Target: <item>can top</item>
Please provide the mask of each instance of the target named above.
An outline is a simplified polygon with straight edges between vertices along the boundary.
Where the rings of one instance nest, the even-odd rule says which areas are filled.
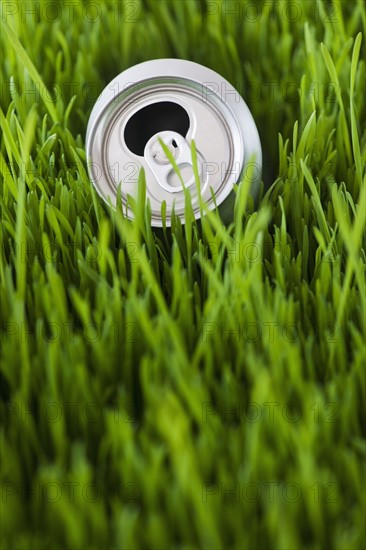
[[[99,97],[91,113],[87,130],[86,147],[89,175],[98,192],[106,201],[111,200],[115,205],[118,186],[121,182],[122,203],[128,217],[134,217],[126,202],[128,194],[136,198],[138,172],[143,167],[146,175],[146,194],[151,204],[151,222],[153,226],[162,226],[161,203],[166,200],[166,224],[170,226],[172,210],[184,221],[184,187],[189,189],[195,218],[200,218],[199,193],[210,209],[223,203],[242,174],[249,160],[253,160],[257,167],[255,180],[251,191],[254,196],[259,179],[262,160],[260,141],[252,115],[244,101],[232,85],[217,73],[197,63],[174,59],[161,59],[145,62],[130,68],[120,74],[107,86]],[[191,144],[193,139],[196,145],[200,190],[197,186],[192,165]],[[179,169],[179,176],[171,162],[171,158]]]

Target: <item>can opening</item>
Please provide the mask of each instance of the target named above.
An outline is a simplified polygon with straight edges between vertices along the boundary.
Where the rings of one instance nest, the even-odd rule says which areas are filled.
[[[124,136],[125,142],[130,151],[139,156],[143,156],[145,147],[150,138],[159,132],[169,130],[174,131],[186,137],[189,129],[190,123],[189,115],[183,107],[176,103],[172,102],[158,102],[147,106],[141,109],[132,116],[128,121],[125,128]]]

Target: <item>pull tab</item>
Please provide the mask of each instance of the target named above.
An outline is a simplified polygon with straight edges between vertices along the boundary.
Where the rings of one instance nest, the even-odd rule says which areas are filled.
[[[144,156],[160,186],[169,192],[176,193],[182,191],[182,183],[178,175],[173,168],[169,159],[166,155],[159,141],[159,137],[170,151],[180,171],[185,187],[191,187],[195,182],[195,180],[192,163],[190,146],[184,137],[178,133],[173,131],[162,131],[150,138],[145,147]],[[198,171],[201,179],[202,177],[204,159],[197,151]]]

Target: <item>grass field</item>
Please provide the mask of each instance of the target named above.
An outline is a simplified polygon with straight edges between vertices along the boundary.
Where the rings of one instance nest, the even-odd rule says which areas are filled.
[[[195,1],[55,2],[2,2],[0,46],[1,58],[0,164],[1,180],[1,548],[7,549],[234,549],[241,550],[296,549],[365,549],[365,460],[366,456],[365,381],[366,293],[365,289],[366,153],[365,42],[366,12],[363,0],[250,2]],[[134,223],[104,204],[93,189],[87,174],[84,145],[87,120],[98,94],[119,72],[139,62],[166,56],[192,60],[218,71],[242,93],[257,123],[264,154],[263,181],[258,205],[248,195],[248,180],[238,185],[233,223],[225,226],[215,211],[196,224],[187,199],[185,227],[174,217],[172,227],[153,234],[144,197],[144,176],[139,177]]]

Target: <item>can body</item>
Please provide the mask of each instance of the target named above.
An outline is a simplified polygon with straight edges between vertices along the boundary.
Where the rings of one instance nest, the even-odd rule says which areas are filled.
[[[138,175],[141,168],[145,169],[146,181],[146,195],[151,205],[151,224],[157,227],[162,227],[161,204],[166,201],[166,225],[170,225],[173,208],[184,224],[185,198],[185,189],[189,190],[194,215],[197,219],[201,216],[200,202],[204,202],[210,210],[218,206],[225,212],[226,220],[232,211],[233,197],[233,185],[242,179],[243,184],[251,185],[251,193],[255,198],[261,177],[262,155],[258,132],[250,111],[238,92],[219,74],[201,65],[188,61],[172,59],[160,59],[139,64],[121,73],[107,86],[98,99],[92,111],[87,128],[86,147],[89,174],[95,187],[104,200],[115,203],[119,184],[124,210],[129,218],[133,219],[133,214],[128,205],[127,195],[136,196]],[[255,165],[251,167],[252,179],[246,183],[245,173],[251,163]],[[196,153],[196,167],[192,160],[192,140],[194,140]],[[198,171],[199,186],[195,176]]]

